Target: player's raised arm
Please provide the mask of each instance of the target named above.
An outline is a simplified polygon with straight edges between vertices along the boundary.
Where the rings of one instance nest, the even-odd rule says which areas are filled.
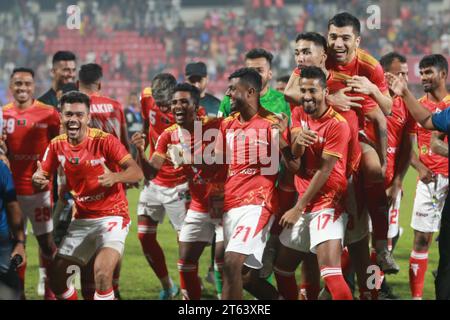
[[[296,105],[299,104],[300,97],[299,86],[299,80],[300,78],[298,74],[294,71],[292,74],[284,91],[285,100],[290,103],[292,103]]]
[[[437,132],[432,132],[431,143],[430,141],[431,151],[444,157],[448,157],[448,145],[444,140],[446,136],[446,134],[445,133]]]
[[[418,102],[414,96],[410,91],[405,80],[390,73],[386,73],[386,78],[388,82],[390,89],[397,95],[401,97],[404,101],[408,109],[413,117],[423,128],[431,130],[436,130],[436,129],[432,121],[432,113]]]
[[[157,173],[161,168],[166,158],[162,153],[157,152],[153,153],[150,161],[145,154],[146,142],[145,134],[138,132],[132,136],[131,143],[135,145],[135,146],[138,151],[137,156],[137,160],[142,169],[145,179],[151,180],[155,177]]]

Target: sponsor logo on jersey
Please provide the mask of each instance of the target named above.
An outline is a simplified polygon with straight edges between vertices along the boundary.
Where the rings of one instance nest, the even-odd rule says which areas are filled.
[[[92,166],[96,166],[101,164],[105,162],[105,158],[103,157],[99,158],[101,159],[96,159],[90,160],[91,167]]]
[[[428,213],[426,213],[416,212],[416,214],[415,212],[416,216],[421,217],[427,217],[428,215]]]
[[[395,147],[388,147],[387,149],[387,153],[391,154],[395,154],[397,148]]]
[[[40,129],[44,129],[48,128],[48,124],[46,123],[35,123],[34,127],[35,125],[35,127]]]
[[[35,161],[39,160],[40,156],[39,154],[15,154],[14,156],[13,154],[13,159],[17,161]]]
[[[249,168],[241,170],[231,170],[229,171],[229,175],[230,177],[238,174],[249,175],[254,175],[258,173],[259,171],[259,169]]]
[[[77,200],[84,203],[87,202],[93,202],[101,200],[105,198],[105,193],[103,192],[101,193],[96,195],[88,196],[82,196],[84,197],[77,196]]]

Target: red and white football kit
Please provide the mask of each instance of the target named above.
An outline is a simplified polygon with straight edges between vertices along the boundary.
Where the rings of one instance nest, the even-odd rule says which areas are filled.
[[[53,231],[53,225],[51,211],[51,198],[49,186],[37,194],[32,185],[32,176],[37,168],[37,161],[41,159],[51,139],[59,135],[60,125],[60,120],[58,112],[54,107],[46,105],[36,100],[30,108],[22,109],[18,108],[14,103],[10,103],[3,108],[3,121],[7,136],[7,143],[10,163],[19,203],[24,214],[25,220],[30,219],[33,229],[34,234],[38,236]]]
[[[129,160],[131,156],[119,140],[110,134],[97,129],[88,128],[87,136],[79,145],[71,145],[68,141],[67,135],[63,134],[52,140],[45,153],[42,162],[42,169],[50,177],[61,164],[66,176],[68,186],[73,194],[76,207],[76,213],[58,253],[85,265],[100,247],[110,247],[122,254],[130,220],[128,212],[128,203],[123,185],[118,183],[109,188],[101,186],[98,181],[98,177],[104,173],[103,163],[113,172],[120,172],[120,165]]]
[[[224,199],[224,238],[226,250],[240,253],[248,256],[245,263],[249,268],[260,269],[262,265],[261,261],[270,226],[273,220],[273,215],[277,207],[276,201],[275,184],[278,176],[279,158],[278,141],[272,137],[272,125],[279,121],[274,114],[262,108],[248,121],[240,122],[240,113],[235,113],[223,120],[220,130],[221,134],[217,148],[223,153],[228,161],[228,172],[225,184]],[[276,149],[275,153],[270,151]]]

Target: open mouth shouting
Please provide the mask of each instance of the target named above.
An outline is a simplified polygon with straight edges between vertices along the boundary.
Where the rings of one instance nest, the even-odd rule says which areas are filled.
[[[81,126],[79,123],[75,122],[69,122],[66,126],[66,130],[69,137],[70,138],[76,138],[78,137],[80,132]]]

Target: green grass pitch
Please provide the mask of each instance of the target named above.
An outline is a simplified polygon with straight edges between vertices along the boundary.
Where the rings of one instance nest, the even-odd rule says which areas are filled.
[[[147,300],[158,299],[160,285],[158,280],[148,265],[142,252],[137,236],[136,206],[139,194],[139,190],[135,189],[128,193],[132,223],[127,240],[120,282],[121,295],[123,299]],[[388,281],[393,288],[395,293],[403,299],[410,299],[410,293],[408,279],[409,258],[412,246],[413,232],[410,226],[411,213],[414,199],[416,179],[416,172],[411,168],[405,178],[404,187],[404,193],[400,213],[400,223],[404,230],[395,251],[395,257],[401,268],[399,274],[392,276],[388,276]],[[166,219],[158,229],[158,238],[165,253],[170,275],[178,284],[179,280],[177,266],[178,253],[175,233]],[[27,250],[28,264],[26,278],[26,293],[27,299],[43,299],[37,295],[38,271],[37,244],[33,236],[29,236]],[[424,299],[434,299],[434,281],[431,271],[437,268],[438,256],[437,243],[434,242],[430,250],[428,269],[426,274],[424,290]],[[213,286],[204,280],[209,265],[210,249],[206,248],[199,265],[204,287],[203,295],[204,299],[215,299],[215,292]],[[251,297],[246,295],[247,299]]]

